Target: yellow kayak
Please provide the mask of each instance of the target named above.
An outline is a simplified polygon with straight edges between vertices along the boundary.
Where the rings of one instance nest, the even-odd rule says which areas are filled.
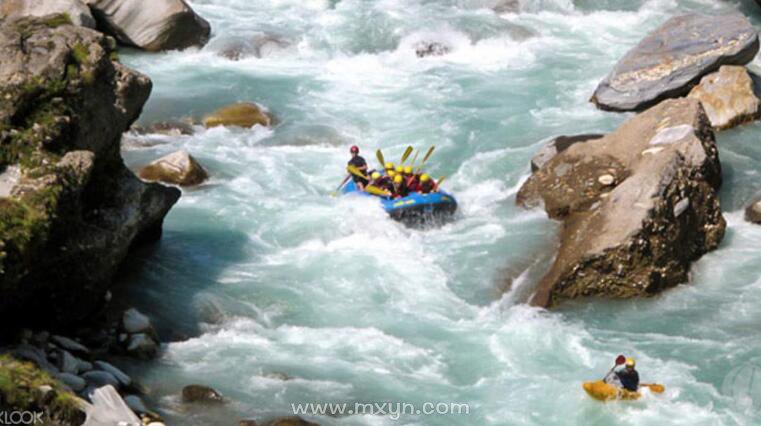
[[[636,400],[641,396],[640,392],[634,392],[619,388],[599,380],[600,381],[588,382],[583,383],[583,388],[591,397],[600,401],[617,400]]]

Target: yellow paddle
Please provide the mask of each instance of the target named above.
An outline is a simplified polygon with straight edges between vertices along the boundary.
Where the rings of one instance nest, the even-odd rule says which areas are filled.
[[[415,150],[415,153],[412,160],[410,165],[413,167],[414,167],[416,161],[419,154],[419,149]]]
[[[379,148],[376,152],[376,157],[380,164],[382,169],[385,169],[385,160],[383,155],[380,149]]]
[[[654,393],[662,393],[665,391],[665,387],[663,385],[659,384],[641,384],[638,386],[643,387],[647,387]]]
[[[442,182],[445,180],[446,176],[441,176],[436,182],[434,186],[434,191],[438,191],[439,188]]]
[[[391,193],[373,185],[368,185],[365,187],[365,191],[371,194],[381,196],[390,196]],[[369,181],[369,178],[365,175],[358,169],[354,166],[350,165],[346,167],[348,172],[354,175],[362,178]]]
[[[413,151],[413,147],[412,146],[408,146],[403,155],[401,159],[401,165],[405,165],[404,164],[409,156],[412,152]]]
[[[423,159],[421,164],[418,168],[416,172],[417,173],[419,173],[432,154],[436,146],[432,145],[427,152]]]
[[[352,165],[348,165],[347,167],[347,171],[352,174],[363,179],[368,180],[370,179],[363,173],[359,169]]]

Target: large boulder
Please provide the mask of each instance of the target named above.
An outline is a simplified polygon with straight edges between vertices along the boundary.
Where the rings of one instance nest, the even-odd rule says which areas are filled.
[[[643,110],[667,98],[684,96],[705,75],[718,70],[721,65],[743,65],[753,60],[760,48],[757,31],[745,16],[738,14],[719,16],[710,16],[698,14],[687,14],[670,19],[647,36],[621,59],[607,77],[600,83],[591,99],[600,109],[614,111]]]
[[[96,22],[90,11],[89,7],[81,0],[3,0],[0,4],[0,19],[7,18],[30,17],[41,17],[51,15],[64,15],[75,25],[91,28],[96,28]]]
[[[580,134],[582,135],[566,136],[558,136],[551,139],[543,145],[541,149],[531,158],[531,169],[533,173],[539,169],[557,154],[564,151],[573,144],[590,140],[602,138],[605,135],[599,134]]]
[[[193,46],[202,46],[208,41],[210,33],[210,24],[194,12],[192,8],[183,0],[87,0],[101,30],[112,35],[121,43],[150,51],[156,51],[182,49]]]
[[[549,216],[564,221],[559,251],[549,272],[544,276],[531,302],[535,305],[550,307],[562,299],[582,296],[627,297],[651,295],[688,280],[689,265],[703,254],[717,247],[724,234],[725,222],[721,213],[717,191],[721,183],[721,169],[712,129],[700,103],[696,100],[684,98],[666,101],[632,118],[612,133],[603,138],[575,144],[558,154],[529,178],[519,192],[517,202],[526,206],[544,205]]]
[[[141,168],[138,175],[144,180],[149,181],[156,181],[183,186],[188,186],[197,185],[203,182],[208,178],[208,174],[204,168],[199,164],[197,160],[186,151],[180,150],[156,160]]]
[[[114,61],[113,39],[95,31],[46,17],[0,20],[0,133],[0,168],[19,167],[20,177],[7,196],[0,199],[0,317],[14,318],[13,327],[26,323],[43,326],[54,324],[58,328],[87,318],[102,306],[112,278],[131,247],[159,237],[164,216],[181,195],[178,189],[142,182],[126,168],[120,154],[121,135],[137,118],[151,90],[150,79]]]
[[[219,126],[226,126],[251,127],[255,125],[260,125],[266,127],[270,126],[272,122],[271,118],[257,104],[251,103],[235,103],[221,108],[203,118],[203,125],[208,128]]]
[[[202,385],[193,384],[184,387],[182,390],[182,400],[186,403],[219,403],[224,402],[224,399],[220,393],[210,387]]]
[[[755,92],[755,83],[744,66],[722,66],[718,71],[702,78],[699,84],[692,89],[688,97],[697,99],[701,102],[713,127],[717,130],[723,130],[758,119],[761,103]]]
[[[750,222],[757,224],[761,224],[761,198],[757,198],[748,205],[745,210],[745,219]]]

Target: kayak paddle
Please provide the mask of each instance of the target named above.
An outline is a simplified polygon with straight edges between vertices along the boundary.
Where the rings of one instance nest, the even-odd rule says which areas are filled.
[[[665,387],[663,385],[659,384],[641,384],[638,386],[643,387],[647,387],[652,391],[650,392],[658,393],[662,393],[665,391]]]
[[[401,163],[399,164],[403,165],[406,161],[409,156],[412,152],[413,151],[413,147],[412,146],[408,146],[403,155],[401,159]]]
[[[387,197],[392,195],[391,193],[376,186],[372,185],[368,185],[365,187],[365,191],[369,193],[374,195]]]
[[[350,166],[347,166],[347,171],[352,174],[363,179],[368,180],[370,179],[363,173],[359,169],[352,165],[348,165]]]
[[[339,190],[344,186],[347,181],[348,183],[348,177],[350,176],[347,176],[335,191],[331,192],[331,196],[334,197],[336,197],[338,193]]]
[[[376,157],[380,164],[382,169],[385,169],[385,160],[383,155],[380,149],[379,148],[376,152]]]
[[[418,167],[417,172],[418,174],[422,168],[425,164],[432,154],[435,148],[435,145],[432,145],[429,149],[424,157],[420,166]]]
[[[416,161],[419,153],[419,149],[416,150],[410,165],[414,167]]]
[[[617,367],[624,364],[626,361],[626,357],[623,355],[619,355],[615,360],[615,364],[611,369],[605,376],[603,379],[604,382],[607,379],[610,374],[612,374]]]

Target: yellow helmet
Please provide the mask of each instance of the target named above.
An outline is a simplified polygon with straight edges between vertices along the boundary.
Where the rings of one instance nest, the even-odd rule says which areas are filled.
[[[412,170],[412,166],[406,166],[404,169],[404,173],[407,174],[412,174],[413,168]]]
[[[387,173],[389,177],[394,178],[392,177],[396,176],[396,174],[395,170],[391,169],[393,170],[388,170]]]
[[[373,172],[371,176],[373,180],[374,179],[378,179],[382,176],[381,175],[380,173],[376,171],[377,172]]]
[[[625,362],[625,366],[634,368],[636,364],[635,360],[632,358],[627,358]]]
[[[403,178],[402,177],[400,174],[396,174],[393,180],[394,183],[398,184],[402,183]]]
[[[385,165],[385,169],[388,170],[393,170],[394,168],[394,164],[391,162],[386,162]]]
[[[422,174],[420,178],[421,182],[426,182],[430,179],[429,175],[426,174]]]
[[[398,173],[403,173],[404,171],[404,167],[400,165],[397,165],[395,171]]]

